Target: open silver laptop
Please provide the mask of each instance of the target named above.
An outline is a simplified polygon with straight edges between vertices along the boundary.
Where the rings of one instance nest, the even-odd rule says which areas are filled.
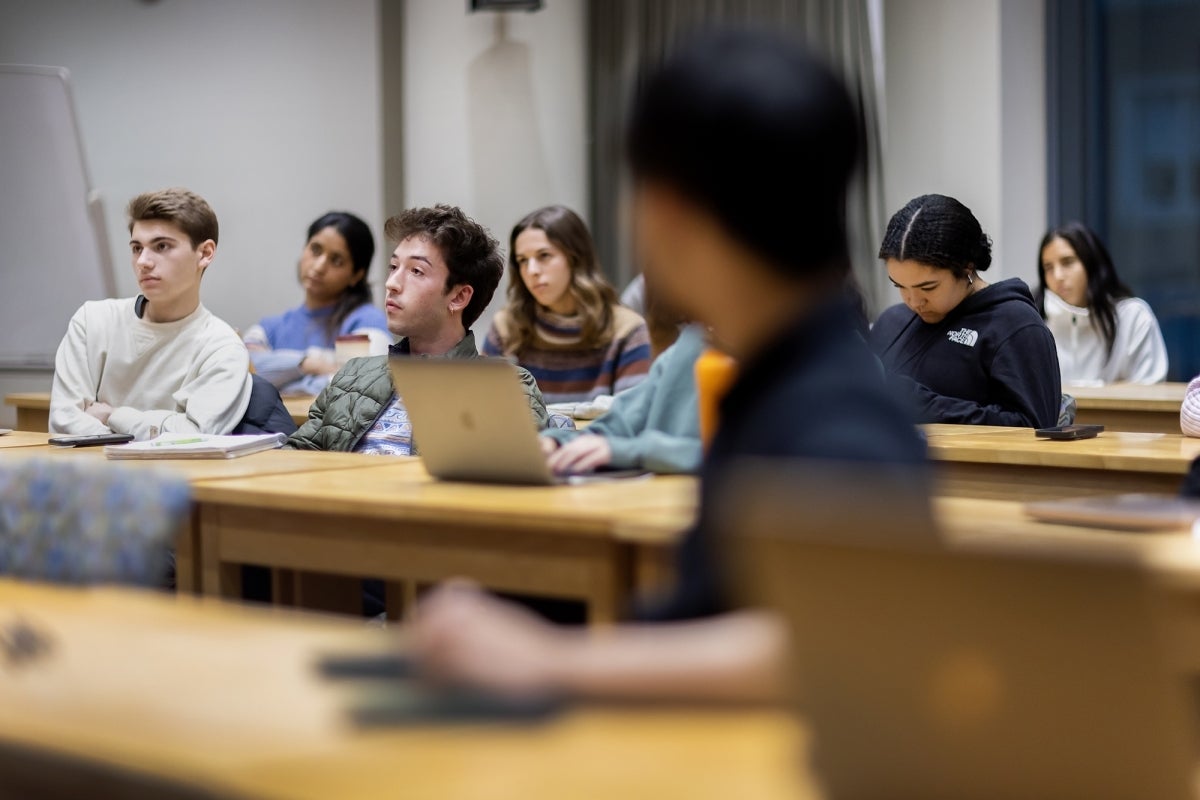
[[[1157,576],[1134,558],[1030,543],[1030,537],[971,544],[939,541],[930,514],[901,486],[860,466],[842,476],[825,465],[798,468],[746,466],[727,495],[730,555],[738,567],[738,583],[748,601],[777,609],[787,618],[793,639],[791,676],[799,712],[812,733],[812,764],[829,797],[841,798],[1192,798],[1197,752],[1196,607],[1166,593]]]
[[[412,421],[414,441],[429,473],[438,479],[498,483],[546,485],[633,476],[645,473],[635,470],[615,470],[569,476],[556,476],[547,466],[527,399],[513,365],[500,359],[436,359],[396,357],[389,360],[393,383]]]

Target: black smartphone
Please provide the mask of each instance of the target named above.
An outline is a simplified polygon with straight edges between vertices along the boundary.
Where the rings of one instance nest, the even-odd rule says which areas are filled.
[[[320,658],[317,665],[319,671],[324,677],[332,679],[386,679],[405,680],[418,678],[416,665],[410,657],[396,653],[372,653],[364,655],[327,655]]]
[[[1035,435],[1039,437],[1060,440],[1073,440],[1093,438],[1105,429],[1103,425],[1074,424],[1074,425],[1059,426],[1035,430]]]
[[[113,433],[65,436],[49,438],[48,442],[51,446],[60,447],[83,447],[114,444],[123,444],[134,440],[134,436],[130,434]]]

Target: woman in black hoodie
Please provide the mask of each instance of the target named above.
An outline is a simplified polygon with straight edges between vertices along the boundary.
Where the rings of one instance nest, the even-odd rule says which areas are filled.
[[[869,341],[888,373],[890,384],[910,401],[918,422],[1043,427],[1056,425],[1061,399],[1060,375],[1055,343],[1035,305],[1029,287],[1019,279],[1004,280],[990,285],[980,276],[991,264],[991,242],[970,210],[955,199],[940,195],[924,195],[911,201],[891,218],[879,254],[904,302],[884,311],[873,327]]]

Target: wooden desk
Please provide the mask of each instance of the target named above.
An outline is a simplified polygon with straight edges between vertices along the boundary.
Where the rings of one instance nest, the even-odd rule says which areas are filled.
[[[291,417],[297,426],[303,425],[307,420],[309,415],[309,409],[315,400],[315,396],[299,395],[295,396],[286,396],[282,398],[284,404]]]
[[[1187,388],[1187,383],[1162,383],[1153,385],[1115,384],[1099,387],[1064,387],[1064,391],[1076,397],[1078,413],[1075,421],[1082,424],[1104,424],[1108,430],[1137,432],[1180,433],[1180,409]]]
[[[4,399],[5,404],[16,408],[16,429],[24,431],[39,432],[47,432],[50,400],[50,393],[14,393],[6,395]]]
[[[927,437],[938,436],[978,435],[981,433],[1024,432],[1032,436],[1034,430],[1026,427],[1004,426],[981,426],[957,424],[931,423],[919,426],[924,432]]]
[[[16,426],[19,430],[44,432],[49,430],[48,421],[51,394],[47,393],[14,393],[6,395],[4,399],[5,404],[16,408],[17,417]],[[307,420],[309,408],[316,397],[309,396],[290,396],[282,399],[295,424],[301,425]]]
[[[26,444],[43,446],[22,446],[18,452],[0,454],[0,459],[39,457],[43,458],[70,459],[89,464],[103,463],[135,470],[166,470],[180,474],[194,486],[213,481],[244,478],[263,475],[279,475],[381,466],[381,459],[360,454],[274,449],[232,459],[144,459],[110,460],[106,458],[103,447],[67,448],[47,446],[48,434],[15,432],[0,438],[0,447],[4,447],[4,440],[16,436],[27,438]]]
[[[648,596],[665,590],[675,578],[675,550],[681,536],[694,524],[698,508],[680,505],[620,514],[614,527],[614,536],[629,548],[632,565],[634,590],[637,595]]]
[[[662,508],[692,508],[696,501],[696,480],[679,476],[552,487],[513,487],[433,481],[418,459],[396,460],[377,468],[286,476],[263,476],[198,485],[202,590],[207,594],[236,595],[241,564],[401,581],[413,586],[465,575],[493,589],[586,600],[592,621],[609,621],[622,613],[632,585],[628,550],[613,534],[621,516]]]
[[[331,471],[350,468],[361,470],[384,465],[383,460],[358,454],[284,450],[271,450],[234,459],[196,459],[108,461],[101,447],[75,448],[57,448],[44,444],[49,434],[16,432],[0,438],[0,461],[22,458],[39,458],[68,459],[91,464],[107,464],[131,470],[169,471],[185,476],[195,493],[200,486],[214,482],[268,475],[293,476],[309,472],[327,473]],[[191,593],[198,591],[200,566],[198,517],[194,511],[192,523],[176,541],[176,583],[180,592]],[[18,436],[32,440],[26,444],[43,446],[22,446],[6,449],[5,440]]]
[[[1079,548],[1091,553],[1133,554],[1153,560],[1168,572],[1182,569],[1192,576],[1189,580],[1200,592],[1200,585],[1194,578],[1200,574],[1200,542],[1194,542],[1187,532],[1172,530],[1132,533],[1094,527],[1047,523],[1034,520],[1025,514],[1022,501],[940,496],[933,499],[935,518],[946,539],[959,547],[1004,546]],[[613,534],[631,548],[637,591],[651,591],[660,588],[674,578],[674,551],[679,539],[694,522],[694,514],[681,507],[660,509],[620,515]]]
[[[1031,429],[990,428],[985,426],[953,426],[972,429],[944,432],[941,426],[926,426],[930,458],[937,462],[938,494],[957,496],[1021,500],[1136,491],[1176,493],[1193,459],[1200,455],[1200,439],[1192,439],[1176,434],[1131,433],[1106,431],[1093,439],[1074,441],[1056,441],[1036,438]]]
[[[816,798],[812,784],[802,775],[805,738],[802,728],[781,712],[760,710],[644,709],[608,710],[581,708],[535,725],[421,726],[366,730],[351,727],[342,712],[354,689],[322,682],[311,666],[322,652],[379,652],[396,646],[397,635],[349,621],[244,607],[208,600],[115,589],[72,590],[0,580],[0,625],[19,617],[51,638],[53,648],[44,659],[0,672],[0,785],[13,795],[96,796],[105,793],[94,772],[81,776],[81,764],[189,786],[199,795],[256,798],[487,798],[504,799],[645,797],[682,798]],[[63,758],[46,770],[42,756]]]
[[[13,432],[0,436],[0,449],[36,447],[40,449],[48,448],[49,434],[42,432],[32,432],[21,430],[14,430]]]
[[[1200,571],[1200,543],[1193,542],[1189,532],[1175,529],[1156,531],[1132,532],[1089,526],[1052,523],[1035,520],[1025,513],[1022,502],[958,497],[938,497],[933,500],[935,518],[946,539],[957,547],[966,547],[1001,540],[1026,545],[1084,549],[1094,553],[1137,554],[1148,556],[1167,553],[1183,558],[1176,565]]]

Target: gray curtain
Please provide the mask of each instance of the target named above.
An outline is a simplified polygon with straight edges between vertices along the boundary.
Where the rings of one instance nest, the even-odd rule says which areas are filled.
[[[886,222],[882,179],[881,106],[869,22],[870,0],[589,0],[588,16],[591,150],[590,155],[590,218],[600,257],[611,277],[622,286],[638,272],[629,247],[628,215],[623,210],[628,191],[621,148],[628,111],[641,77],[694,31],[719,25],[763,27],[803,37],[839,70],[857,101],[866,129],[866,160],[855,179],[847,202],[854,268],[873,317],[886,298],[886,276],[874,256]]]

